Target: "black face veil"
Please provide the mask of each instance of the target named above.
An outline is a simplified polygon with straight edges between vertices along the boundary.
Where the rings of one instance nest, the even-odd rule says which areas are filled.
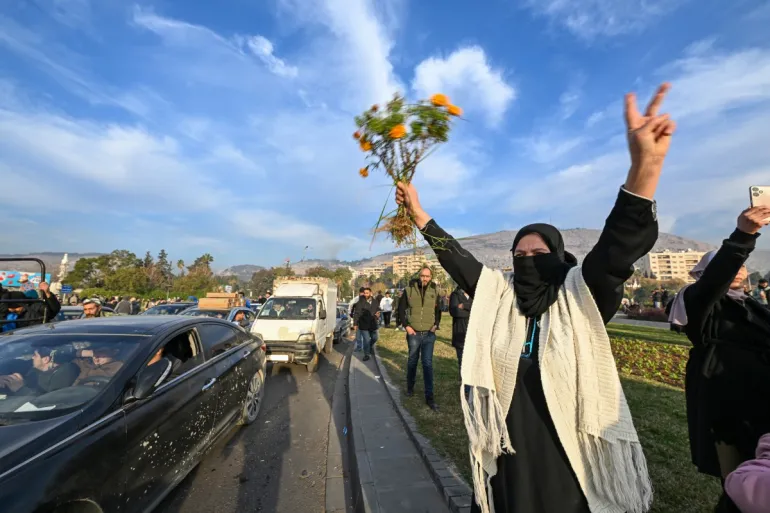
[[[514,252],[521,239],[527,235],[538,234],[543,240],[549,249],[551,253],[533,256],[519,257],[514,256],[513,261],[514,274],[513,282],[519,308],[522,314],[528,317],[536,317],[542,315],[556,301],[559,290],[564,283],[569,270],[577,264],[575,256],[565,251],[563,239],[559,230],[549,224],[531,224],[519,230],[514,240],[511,252]]]

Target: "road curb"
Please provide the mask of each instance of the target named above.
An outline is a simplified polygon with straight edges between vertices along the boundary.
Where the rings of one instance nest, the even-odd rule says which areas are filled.
[[[384,385],[401,420],[405,427],[407,432],[417,448],[429,471],[433,480],[453,513],[470,513],[470,508],[472,501],[472,489],[451,464],[439,456],[426,437],[419,433],[415,420],[401,404],[401,389],[393,383],[385,366],[381,361],[377,352],[373,351],[376,364]]]
[[[339,374],[335,383],[328,432],[325,508],[326,513],[351,513],[355,511],[355,496],[354,491],[359,489],[358,480],[358,473],[350,471],[356,468],[355,453],[351,450],[347,427],[351,425],[350,413],[349,382],[349,370],[353,347],[352,343],[342,358],[338,370]]]

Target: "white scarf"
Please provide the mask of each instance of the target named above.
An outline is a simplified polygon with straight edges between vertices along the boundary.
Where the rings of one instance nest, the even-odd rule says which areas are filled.
[[[538,352],[544,396],[556,431],[592,513],[641,513],[649,509],[653,495],[646,462],[621,385],[604,323],[579,266],[570,270],[556,301],[542,317]],[[467,401],[462,386],[460,390],[465,422],[470,442],[470,455],[476,499],[483,513],[495,513],[490,479],[497,473],[497,459],[503,452],[514,453],[505,422],[513,396],[521,353],[526,336],[526,319],[518,310],[513,286],[501,273],[484,267],[477,285],[466,338],[461,373],[463,385],[472,387]]]

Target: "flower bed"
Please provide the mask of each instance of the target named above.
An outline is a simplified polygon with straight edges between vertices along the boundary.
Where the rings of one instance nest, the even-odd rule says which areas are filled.
[[[636,340],[617,338],[612,338],[611,343],[618,371],[623,374],[641,377],[679,388],[684,389],[685,366],[689,355],[689,348],[679,345],[660,343],[652,343]]]

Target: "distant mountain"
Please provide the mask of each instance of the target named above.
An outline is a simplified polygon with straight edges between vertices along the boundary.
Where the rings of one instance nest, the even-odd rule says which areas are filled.
[[[37,258],[43,261],[46,267],[46,273],[52,274],[52,279],[57,278],[61,261],[64,255],[62,252],[39,252],[41,253],[19,254],[0,254],[0,258]],[[29,272],[40,272],[40,268],[39,264],[32,262],[20,262],[16,261],[6,262],[0,261],[0,270],[13,270]],[[68,267],[71,271],[76,261],[82,258],[93,258],[101,255],[104,253],[68,253]]]
[[[237,265],[229,267],[216,273],[217,276],[236,276],[241,281],[249,281],[254,273],[265,268],[261,266],[248,264],[244,264],[242,265]]]

